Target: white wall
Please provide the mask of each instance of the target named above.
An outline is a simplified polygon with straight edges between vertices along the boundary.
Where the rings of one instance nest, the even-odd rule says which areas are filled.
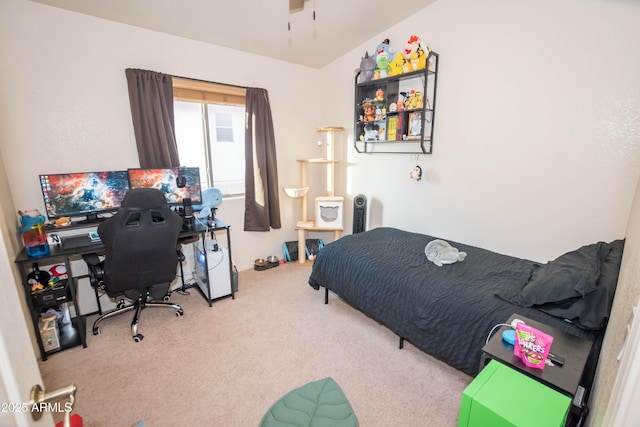
[[[636,347],[628,350],[623,371],[616,357],[623,341],[633,305],[638,305],[638,225],[632,219],[639,215],[637,197],[634,210],[632,206],[640,172],[640,55],[636,49],[640,38],[640,3],[621,0],[545,0],[534,2],[500,0],[440,0],[404,22],[385,31],[324,69],[327,86],[335,89],[322,104],[335,106],[325,110],[326,121],[338,121],[349,129],[349,140],[353,142],[353,72],[365,51],[372,52],[385,37],[399,50],[410,34],[418,34],[441,56],[433,155],[422,156],[357,154],[349,147],[345,153],[351,160],[345,170],[349,194],[365,193],[373,203],[369,224],[393,226],[472,244],[516,256],[545,262],[584,244],[628,237],[618,289],[592,395],[589,425],[599,426],[613,419],[617,426],[638,418],[632,399],[620,402],[626,392],[637,385],[637,375],[627,384],[628,373],[637,374],[640,364]],[[408,171],[417,163],[421,165],[427,177],[418,183],[408,179]],[[334,92],[350,93],[350,103],[337,103],[333,97]],[[618,394],[610,399],[612,390]]]
[[[347,126],[349,138],[353,142],[353,71],[366,51],[371,53],[384,38],[390,38],[392,47],[399,51],[411,34],[417,34],[441,56],[433,153],[416,158],[409,155],[355,154],[350,147],[350,194],[363,193],[373,200],[383,201],[382,212],[374,212],[377,224],[396,226],[543,262],[585,244],[623,237],[640,166],[640,86],[636,77],[640,74],[640,57],[636,48],[640,39],[640,3],[627,1],[573,0],[512,1],[508,0],[440,0],[403,22],[387,30],[323,69],[327,90],[324,105],[325,121]],[[420,163],[427,177],[418,183],[409,179],[409,170]],[[337,102],[336,93],[344,93],[349,102]]]
[[[638,353],[640,342],[640,315],[633,315],[634,306],[639,308],[640,288],[638,284],[640,280],[640,180],[636,190],[626,234],[625,247],[620,276],[610,319],[595,380],[594,397],[591,407],[590,425],[599,426],[628,426],[637,424],[640,414],[640,409],[637,405],[637,399],[640,388],[640,357]],[[627,324],[630,328],[627,332]]]
[[[263,87],[269,91],[277,143],[280,182],[282,186],[298,182],[297,158],[315,156],[318,103],[307,103],[301,108],[306,93],[315,86],[319,75],[317,70],[116,23],[26,1],[2,0],[0,18],[0,52],[4,60],[0,62],[0,129],[5,140],[1,150],[7,162],[7,173],[16,209],[44,209],[37,176],[41,173],[120,169],[139,166],[132,126],[125,73],[126,68],[142,68],[179,76],[244,86]],[[254,259],[280,254],[282,241],[297,239],[293,227],[299,214],[298,202],[288,199],[281,191],[282,229],[267,233],[243,232],[244,199],[225,201],[218,211],[219,217],[231,224],[234,261],[240,268],[252,267]]]

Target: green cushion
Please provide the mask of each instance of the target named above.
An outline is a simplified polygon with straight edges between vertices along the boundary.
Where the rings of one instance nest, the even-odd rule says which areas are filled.
[[[332,378],[329,377],[309,383],[288,393],[272,405],[263,418],[259,427],[355,427],[359,425],[353,410],[342,390]]]

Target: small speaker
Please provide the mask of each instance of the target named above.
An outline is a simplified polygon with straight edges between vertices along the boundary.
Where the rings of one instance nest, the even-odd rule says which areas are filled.
[[[367,199],[365,195],[361,194],[354,197],[354,205],[353,228],[353,234],[356,234],[365,231],[366,225],[366,213]]]

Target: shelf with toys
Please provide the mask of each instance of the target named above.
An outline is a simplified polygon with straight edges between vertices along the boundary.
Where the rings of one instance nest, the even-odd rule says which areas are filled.
[[[393,54],[386,39],[376,50],[376,54],[370,58],[367,52],[355,79],[354,146],[358,153],[401,153],[428,154],[432,153],[438,67],[439,54],[430,50],[416,35],[411,37],[405,47],[392,61],[388,60]],[[376,64],[373,72],[368,71],[364,61]]]

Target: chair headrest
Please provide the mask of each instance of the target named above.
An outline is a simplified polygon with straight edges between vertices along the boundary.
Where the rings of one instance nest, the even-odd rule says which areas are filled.
[[[159,190],[155,188],[136,188],[128,191],[123,200],[121,205],[122,207],[137,208],[159,208],[167,205],[166,199],[163,193]]]

